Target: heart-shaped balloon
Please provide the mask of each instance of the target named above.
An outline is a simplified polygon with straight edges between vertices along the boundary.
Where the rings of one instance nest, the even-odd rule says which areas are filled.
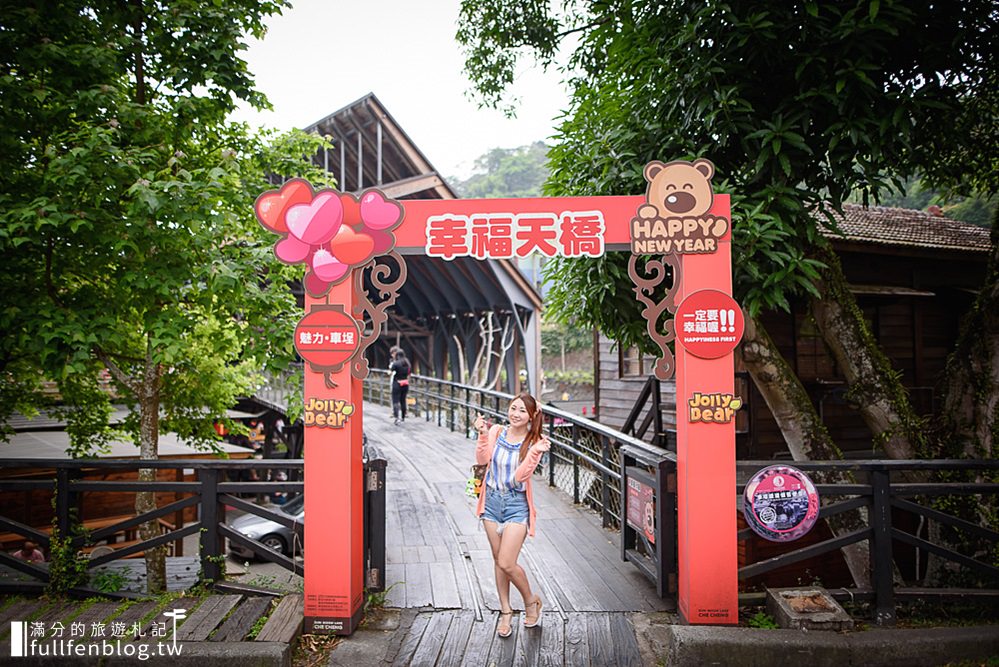
[[[373,255],[378,256],[388,253],[395,246],[395,240],[392,232],[382,231],[368,231],[367,234],[373,239],[374,243]]]
[[[293,236],[287,236],[276,244],[274,250],[275,254],[280,261],[289,264],[294,264],[302,262],[308,257],[312,247],[306,243]]]
[[[360,233],[347,226],[341,226],[339,230],[330,243],[333,254],[341,261],[350,265],[359,265],[372,257],[375,243],[372,237],[364,233]]]
[[[343,220],[343,224],[353,226],[361,223],[361,216],[358,198],[350,193],[342,193],[340,196],[344,211]]]
[[[302,241],[311,245],[319,245],[331,239],[337,232],[341,225],[343,217],[343,207],[340,199],[334,192],[321,192],[308,204],[299,204],[289,208],[285,217],[289,232]]]
[[[307,271],[303,280],[303,285],[310,295],[316,297],[320,297],[326,294],[330,287],[330,283],[321,279],[312,271]]]
[[[360,216],[366,227],[373,230],[385,230],[392,227],[402,220],[404,210],[400,204],[392,200],[386,200],[380,191],[373,190],[365,193],[360,199]]]
[[[324,248],[320,248],[312,255],[311,262],[311,268],[316,277],[323,281],[330,283],[335,282],[344,276],[349,269],[348,265],[342,262],[336,257]]]
[[[255,212],[260,223],[269,230],[278,233],[286,233],[288,229],[285,219],[286,212],[293,206],[312,201],[312,188],[306,181],[299,179],[293,179],[284,184],[279,191],[268,191],[259,196],[255,203]]]

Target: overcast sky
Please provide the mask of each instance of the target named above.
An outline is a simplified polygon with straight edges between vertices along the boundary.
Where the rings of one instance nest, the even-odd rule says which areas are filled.
[[[442,175],[468,177],[475,159],[493,147],[512,148],[548,138],[566,99],[557,71],[542,72],[532,64],[525,64],[513,91],[521,100],[516,119],[506,119],[501,112],[481,109],[466,96],[468,85],[461,72],[463,59],[455,38],[459,0],[293,0],[293,7],[271,21],[264,41],[251,40],[245,56],[260,90],[267,95],[275,110],[263,114],[242,110],[236,118],[279,129],[307,126],[372,91]]]

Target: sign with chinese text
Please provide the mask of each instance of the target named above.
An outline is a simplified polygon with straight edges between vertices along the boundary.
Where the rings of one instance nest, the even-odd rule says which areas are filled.
[[[820,506],[818,493],[814,485],[805,473],[791,466],[776,465],[761,470],[746,484],[743,500],[743,512],[748,525],[754,532],[768,540],[778,542],[792,541],[801,537],[812,529],[819,517]]]
[[[426,255],[451,260],[457,257],[472,257],[476,259],[509,259],[537,253],[547,257],[563,256],[568,257],[598,257],[604,254],[605,221],[601,210],[515,213],[510,211],[486,212],[488,200],[484,200],[483,213],[468,215],[448,213],[428,217],[426,221]]]
[[[744,319],[740,308],[730,295],[717,290],[699,290],[683,300],[677,309],[675,317],[676,339],[687,351],[696,356],[707,359],[713,359],[721,357],[732,352],[740,341],[744,330]]]
[[[688,420],[678,420],[679,609],[683,620],[693,623],[737,623],[736,523],[729,497],[717,490],[734,487],[734,413],[742,400],[734,397],[732,351],[743,333],[742,313],[731,297],[731,233],[729,197],[712,193],[712,162],[702,160],[648,163],[643,171],[649,185],[644,196],[579,197],[478,200],[391,200],[374,188],[357,195],[327,189],[316,191],[305,180],[293,179],[259,197],[254,208],[262,226],[280,236],[273,251],[283,263],[304,265],[305,315],[295,329],[295,348],[308,365],[305,376],[306,506],[309,521],[323,529],[306,531],[305,632],[352,633],[362,620],[364,595],[362,435],[363,431],[363,381],[369,370],[364,350],[377,339],[407,275],[405,254],[417,254],[444,259],[511,259],[536,254],[548,257],[599,257],[609,250],[630,250],[629,270],[650,336],[660,349],[654,375],[664,380],[676,374],[678,403],[688,402]],[[635,480],[628,485],[627,521],[655,543],[653,488]],[[675,358],[670,344],[678,341]]]
[[[294,344],[297,352],[315,372],[337,371],[358,352],[360,340],[359,328],[357,322],[345,313],[342,306],[335,305],[316,306],[298,322],[295,330]]]
[[[642,532],[650,544],[654,544],[656,540],[655,532],[654,491],[652,487],[629,476],[627,490],[627,521],[635,529]]]

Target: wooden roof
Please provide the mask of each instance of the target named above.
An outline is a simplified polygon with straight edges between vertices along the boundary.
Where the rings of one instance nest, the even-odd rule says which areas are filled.
[[[457,195],[389,113],[372,92],[310,125],[306,130],[331,137],[335,147],[321,156],[322,166],[336,176],[339,190],[357,193],[367,187],[378,186],[388,196],[398,199],[408,198],[427,199],[455,199]]]

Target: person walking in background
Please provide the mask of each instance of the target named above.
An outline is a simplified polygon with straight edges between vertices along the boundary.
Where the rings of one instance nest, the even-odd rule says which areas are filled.
[[[405,354],[401,349],[397,349],[390,367],[392,374],[391,396],[394,422],[395,426],[405,421],[406,415],[408,390],[411,367]]]
[[[476,450],[476,464],[487,466],[476,513],[482,519],[494,560],[494,570],[501,609],[497,631],[498,636],[505,638],[512,635],[512,608],[510,602],[510,584],[517,586],[525,606],[524,628],[537,627],[541,622],[542,599],[532,592],[526,571],[517,561],[527,535],[534,536],[536,517],[532,490],[531,477],[543,454],[550,449],[550,441],[542,434],[543,416],[537,401],[530,394],[522,393],[510,403],[508,410],[508,426],[496,425],[489,428],[481,414],[476,417],[474,426],[479,435]]]

